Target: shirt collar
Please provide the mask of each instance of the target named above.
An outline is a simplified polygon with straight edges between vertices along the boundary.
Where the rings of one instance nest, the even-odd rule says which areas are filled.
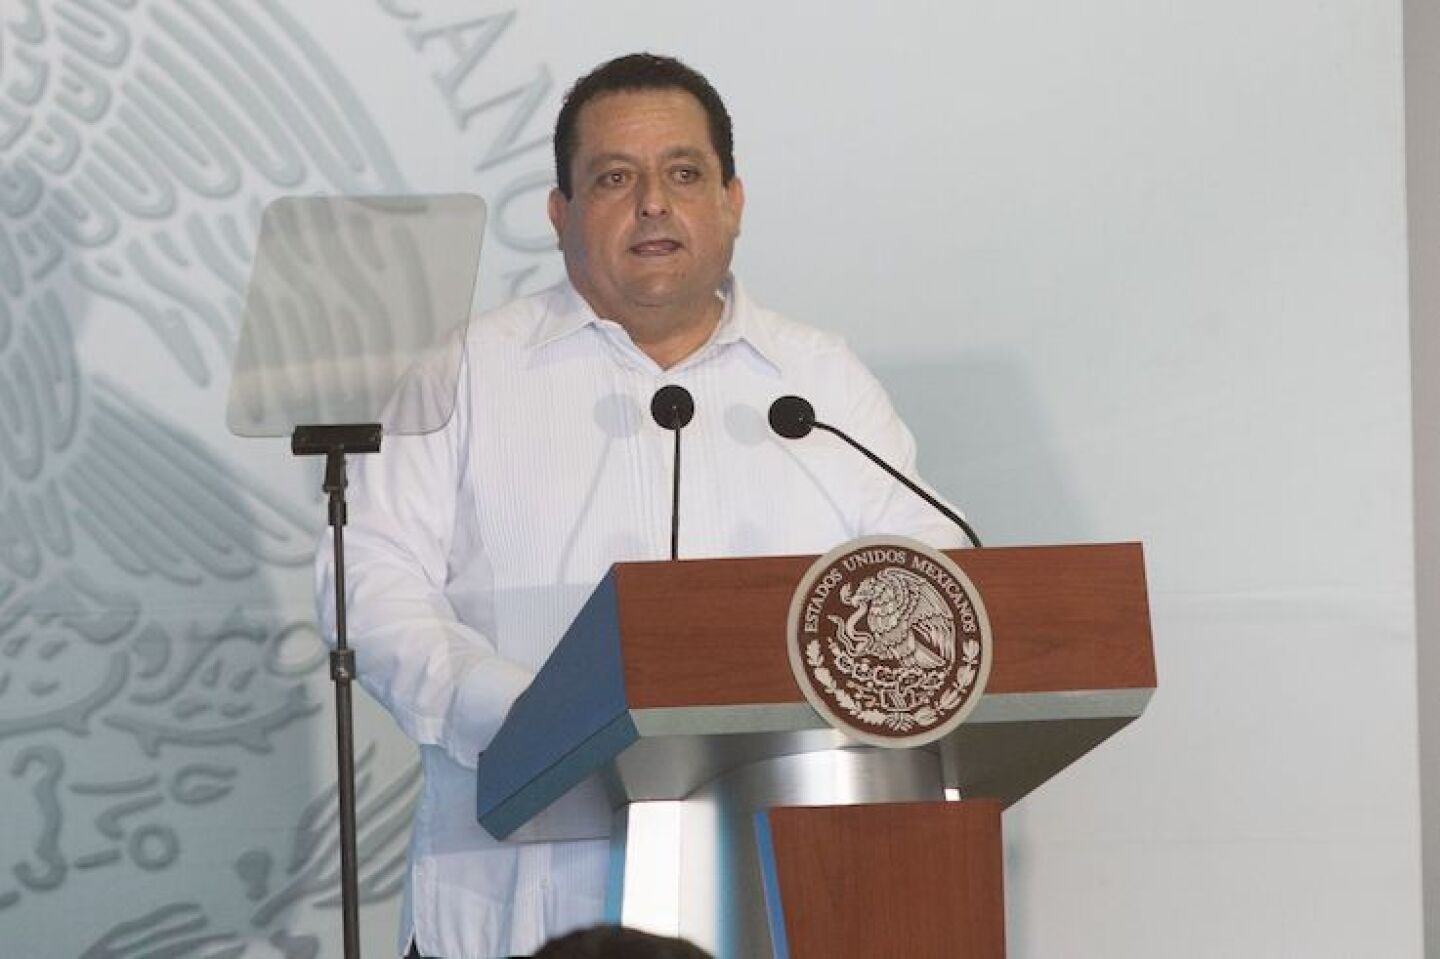
[[[594,325],[598,319],[587,303],[569,281],[564,279],[549,290],[545,300],[545,310],[533,329],[526,345],[529,350],[538,349],[568,336],[587,326]]]
[[[774,343],[767,325],[760,321],[759,309],[749,298],[740,282],[730,273],[722,287],[722,293],[726,306],[712,342],[720,344],[744,343],[761,359],[778,373],[782,371],[780,353]]]
[[[716,345],[744,343],[777,372],[782,370],[778,352],[767,329],[757,316],[757,308],[733,274],[728,274],[719,291],[725,304],[716,332],[704,350]],[[567,278],[552,289],[543,315],[532,331],[526,346],[531,350],[539,349],[565,338],[587,327],[599,325],[599,318]]]

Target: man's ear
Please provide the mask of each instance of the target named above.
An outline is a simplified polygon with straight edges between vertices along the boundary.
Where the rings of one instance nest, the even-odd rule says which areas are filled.
[[[734,225],[733,232],[737,237],[740,233],[745,197],[743,184],[738,176],[733,176],[725,188],[728,203],[730,207]]]
[[[548,216],[556,234],[557,246],[563,247],[564,230],[568,214],[568,201],[557,186],[551,190],[548,196],[547,207]]]

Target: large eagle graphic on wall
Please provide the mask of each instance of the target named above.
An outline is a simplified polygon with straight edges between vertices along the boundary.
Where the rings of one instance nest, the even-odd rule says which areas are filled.
[[[217,817],[236,782],[232,757],[268,753],[278,729],[321,708],[306,698],[301,678],[266,672],[276,630],[206,607],[268,566],[304,566],[311,555],[317,521],[220,454],[210,441],[177,426],[165,407],[200,402],[223,377],[233,351],[260,211],[271,198],[291,193],[391,194],[405,191],[384,142],[334,65],[302,27],[273,0],[23,0],[0,7],[0,778],[0,788],[26,799],[27,813],[0,829],[0,918],[38,895],[63,895],[64,884],[125,866],[164,874],[169,814],[211,809]],[[93,948],[110,958],[211,953],[239,933],[210,923],[200,906],[180,900],[121,923]],[[318,839],[328,803],[312,804],[296,831],[293,862],[262,863],[253,849],[239,860],[239,877],[261,909],[283,879],[290,894],[323,898],[334,890],[333,847]],[[385,810],[407,799],[412,781],[386,787],[366,779],[377,830],[361,837],[377,871],[361,879],[375,895],[393,894],[405,824]],[[87,329],[189,388],[145,398],[103,374],[113,357],[83,355]],[[121,776],[89,744],[104,736],[143,759]],[[285,956],[305,954],[310,946],[281,929],[270,942]]]

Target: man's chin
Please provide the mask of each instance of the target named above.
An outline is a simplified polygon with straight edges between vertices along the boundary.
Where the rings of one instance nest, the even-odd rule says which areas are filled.
[[[688,287],[683,288],[667,287],[653,287],[626,292],[624,315],[629,320],[640,322],[653,329],[672,326],[679,327],[714,318],[709,315],[709,310],[719,305],[719,301],[712,290],[708,294]]]
[[[654,280],[650,282],[631,284],[624,291],[626,300],[634,306],[650,310],[661,310],[681,307],[687,303],[697,299],[696,293],[685,285],[667,280]]]

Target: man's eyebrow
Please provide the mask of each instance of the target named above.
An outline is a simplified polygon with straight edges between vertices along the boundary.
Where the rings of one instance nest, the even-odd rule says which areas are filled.
[[[617,163],[635,165],[639,165],[640,161],[636,156],[620,151],[609,151],[589,157],[584,168],[591,171]],[[705,160],[707,156],[706,150],[691,146],[676,146],[662,153],[662,160],[688,159]]]
[[[636,164],[636,157],[620,152],[612,151],[594,155],[587,160],[585,166],[586,170],[595,170],[616,163]]]
[[[679,159],[698,159],[703,160],[707,158],[707,154],[705,150],[696,147],[684,146],[672,148],[664,154],[664,158],[668,160]]]

